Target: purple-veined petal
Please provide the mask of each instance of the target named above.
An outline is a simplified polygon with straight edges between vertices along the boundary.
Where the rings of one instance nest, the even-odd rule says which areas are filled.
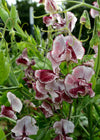
[[[57,6],[55,1],[53,0],[45,0],[45,8],[46,12],[53,13],[57,11]]]
[[[23,119],[17,120],[17,124],[16,125],[11,131],[16,134],[14,135],[16,136],[23,136],[23,132],[26,136],[32,135],[36,135],[38,130],[38,127],[34,124],[36,123],[35,119],[29,116],[24,116],[26,117],[21,118]]]
[[[97,16],[99,16],[99,11],[97,11],[93,9],[91,9],[90,12],[91,17],[94,18]],[[93,2],[94,7],[100,8],[99,7],[99,6],[97,2],[95,2],[97,1]]]
[[[94,74],[94,70],[92,68],[84,66],[80,65],[82,66],[78,66],[74,68],[72,74],[75,76],[73,77],[80,78],[86,80],[86,82],[89,82],[90,81],[93,74]]]
[[[74,131],[74,124],[70,121],[62,119],[60,121],[56,121],[53,126],[54,129],[55,127],[55,133],[57,134],[64,135],[69,133],[73,133]]]
[[[54,21],[52,17],[50,16],[44,16],[43,19],[43,23],[45,23],[47,27],[51,25],[53,25]]]
[[[49,103],[45,102],[44,101],[40,107],[39,107],[42,111],[46,118],[48,118],[52,116],[53,116],[52,108],[51,107]]]
[[[78,87],[78,82],[76,85],[75,83],[77,80],[73,75],[69,74],[65,77],[65,81],[64,82],[66,90],[68,94],[69,95],[73,98],[78,98],[78,96],[77,92],[74,92],[70,93],[70,90]]]
[[[72,36],[66,36],[65,38],[66,42],[70,45],[68,46],[72,46],[72,50],[73,49],[75,54],[77,58],[78,59],[82,59],[84,55],[85,51],[83,47],[82,48],[82,44],[79,40]]]
[[[51,70],[36,70],[35,73],[35,77],[39,79],[38,80],[42,83],[46,83],[44,84],[49,83],[53,81],[57,78],[60,76],[58,76]]]
[[[65,40],[63,35],[62,34],[58,36],[54,39],[53,45],[53,49],[51,53],[52,56],[55,61],[58,62],[64,61],[66,58],[66,54],[65,50],[66,46]]]
[[[20,99],[15,96],[15,95],[10,92],[8,92],[7,95],[8,100],[10,103],[13,110],[19,113],[22,109],[22,103]]]
[[[21,64],[25,65],[29,65],[30,64],[27,54],[27,48],[25,48],[22,53],[22,54],[16,61],[17,65]]]
[[[69,95],[67,95],[64,91],[62,95],[62,100],[68,102],[68,103],[72,103],[73,101]]]
[[[55,73],[59,73],[60,69],[59,66],[61,62],[56,62],[53,58],[51,54],[53,52],[51,51],[47,53],[47,58],[51,61],[54,74]]]
[[[36,91],[35,99],[40,100],[44,100],[48,98],[48,95],[46,94],[44,94],[40,92],[37,90]]]
[[[67,12],[66,15],[66,19],[67,17],[66,21],[68,22],[68,28],[70,29],[71,33],[75,27],[76,21],[77,23],[77,18],[75,16],[72,12]]]
[[[0,117],[8,117],[16,120],[17,118],[14,111],[13,112],[12,107],[7,107],[3,105],[1,107],[1,113]]]

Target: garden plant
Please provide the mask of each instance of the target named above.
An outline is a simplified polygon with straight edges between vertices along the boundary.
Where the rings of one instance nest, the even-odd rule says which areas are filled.
[[[0,140],[73,140],[100,140],[100,0],[95,1],[91,4],[86,3],[85,0],[79,1],[74,1],[67,0],[66,3],[74,3],[74,5],[67,9],[64,8],[64,5],[60,7],[56,4],[56,0],[40,0],[39,3],[44,5],[46,13],[47,14],[33,18],[42,18],[47,30],[38,28],[40,27],[34,25],[34,37],[22,29],[20,25],[21,21],[20,20],[16,8],[13,4],[9,10],[5,1],[5,0],[0,0],[0,16],[3,22],[1,23],[0,30],[0,100]],[[83,12],[79,20],[76,15],[71,11],[82,7],[84,8]],[[75,36],[73,32],[76,27],[78,21],[80,25],[77,29],[79,34]],[[42,32],[47,32],[47,38],[43,40]],[[85,39],[81,38],[85,28],[86,32]],[[88,50],[85,52],[85,43],[88,42]],[[9,43],[7,40],[5,35],[9,34]],[[95,22],[92,26],[90,18]],[[20,37],[19,42],[17,41],[16,37]],[[90,12],[85,9],[88,8]]]

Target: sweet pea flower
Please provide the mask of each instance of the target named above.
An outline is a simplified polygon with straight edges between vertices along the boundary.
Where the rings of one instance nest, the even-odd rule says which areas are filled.
[[[59,68],[59,64],[60,66],[61,62],[66,61],[72,61],[77,63],[79,61],[76,59],[82,59],[85,51],[83,47],[82,48],[82,43],[77,39],[73,36],[69,35],[64,37],[62,34],[58,36],[57,36],[53,42],[53,47],[52,51],[48,52],[47,57],[50,61],[51,61],[54,73],[58,73],[60,69]]]
[[[67,134],[69,133],[73,133],[74,131],[74,124],[70,121],[63,119],[61,119],[61,120],[54,123],[53,128],[55,129],[55,133],[59,135],[57,136],[52,140],[72,140],[72,139],[70,136],[69,138]]]
[[[69,96],[65,94],[65,90],[64,81],[63,79],[58,79],[59,77],[58,75],[54,74],[52,70],[36,70],[35,72],[35,76],[37,79],[37,80],[34,86],[34,90],[36,91],[36,95],[35,98],[39,100],[44,100],[48,98],[50,94],[53,103],[62,103],[63,100],[68,101],[66,102],[72,103],[72,101]]]
[[[23,64],[24,65],[29,65],[29,60],[27,54],[27,48],[25,48],[22,53],[22,54],[16,61],[17,65]]]
[[[8,117],[16,120],[17,118],[15,114],[15,112],[21,113],[20,112],[22,109],[22,103],[19,98],[18,98],[13,94],[10,92],[8,92],[7,95],[8,100],[11,105],[10,107],[7,107],[3,105],[1,107],[1,113],[0,117]]]
[[[45,8],[46,12],[52,13],[57,12],[57,5],[55,1],[53,0],[45,0]]]
[[[21,64],[26,66],[35,65],[35,61],[33,59],[30,63],[30,61],[27,55],[27,49],[26,47],[23,51],[21,56],[18,57],[20,58],[16,59],[17,66],[18,65],[20,65]]]
[[[87,94],[89,94],[91,98],[92,97],[95,95],[95,94],[92,89],[92,83],[88,83],[91,79],[92,75],[94,74],[94,70],[90,67],[82,66],[78,66],[74,68],[72,74],[68,74],[65,78],[65,82],[64,80],[66,90],[69,95],[73,98],[78,98],[78,94],[82,95],[83,96]]]
[[[68,29],[72,32],[75,27],[76,21],[77,23],[77,18],[75,16],[72,12],[67,12],[66,15],[66,19],[65,17],[66,21],[66,25],[68,22]]]
[[[12,137],[16,140],[33,140],[27,136],[32,135],[36,135],[38,130],[38,127],[35,125],[36,123],[35,119],[29,116],[24,116],[26,117],[21,118],[23,119],[17,120],[17,123],[15,127],[11,130],[13,134],[12,133]]]
[[[42,83],[47,84],[45,83],[50,83],[56,79],[57,78],[59,78],[59,76],[55,74],[52,70],[48,70],[44,69],[46,70],[36,70],[35,73],[35,77]]]
[[[99,11],[97,11],[93,9],[91,9],[90,12],[91,17],[94,18],[97,16],[99,16]],[[93,2],[94,7],[100,8],[99,7],[99,6],[97,2],[95,2],[97,1]]]
[[[51,25],[52,25],[53,29],[60,29],[60,31],[67,32],[69,31],[67,31],[68,29],[71,33],[75,27],[76,21],[77,23],[77,18],[75,16],[72,12],[67,12],[66,14],[66,18],[63,19],[60,15],[61,14],[51,14],[53,15],[43,17],[43,23],[45,23],[47,27]],[[67,29],[64,29],[65,28]]]
[[[45,8],[46,12],[53,13],[57,11],[57,5],[55,1],[53,0],[40,0],[39,3],[44,3]]]

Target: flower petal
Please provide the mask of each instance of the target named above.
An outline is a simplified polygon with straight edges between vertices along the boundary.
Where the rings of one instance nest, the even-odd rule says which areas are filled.
[[[66,15],[66,19],[67,17],[66,21],[70,24],[68,24],[68,28],[70,29],[71,33],[75,27],[76,21],[77,23],[77,18],[75,16],[72,12],[67,12]]]
[[[99,16],[99,11],[97,11],[93,9],[91,9],[90,12],[91,17],[94,18],[97,16]],[[99,7],[99,6],[97,2],[95,2],[97,1],[93,2],[94,7],[100,8]]]
[[[21,111],[22,107],[22,103],[20,99],[15,96],[15,95],[10,92],[8,92],[7,95],[8,100],[10,103],[13,110],[19,113]]]
[[[51,107],[49,103],[45,102],[44,101],[40,107],[39,107],[42,111],[47,119],[48,118],[52,116],[53,116],[52,108]]]
[[[24,133],[28,136],[29,135],[36,135],[38,130],[38,127],[34,124],[36,123],[35,119],[29,116],[24,116],[26,117],[21,118],[23,119],[17,120],[17,124],[16,125],[11,131],[16,134],[14,135],[17,136],[23,136],[23,132]],[[25,131],[24,129],[25,127]]]
[[[79,40],[72,36],[66,36],[65,39],[67,43],[71,46],[72,46],[72,50],[73,49],[75,54],[77,58],[78,59],[82,59],[84,55],[85,51],[83,47],[82,48],[82,44]]]
[[[49,83],[53,81],[57,78],[59,77],[51,70],[36,70],[35,73],[35,77],[39,79],[38,80],[42,83],[46,83],[44,84]]]
[[[17,119],[16,114],[15,116],[13,109],[12,111],[12,107],[5,107],[3,104],[1,107],[1,113],[0,117],[8,117],[16,120]]]
[[[90,67],[82,66],[78,66],[74,68],[72,74],[75,76],[73,77],[80,78],[86,80],[86,82],[89,82],[90,81],[93,74],[94,74],[94,70]]]

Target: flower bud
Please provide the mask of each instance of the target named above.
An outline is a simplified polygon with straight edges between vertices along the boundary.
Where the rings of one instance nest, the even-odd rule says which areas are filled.
[[[87,29],[91,29],[91,27],[89,15],[87,10],[84,10],[82,15],[80,19],[80,22],[83,26],[84,24]]]

